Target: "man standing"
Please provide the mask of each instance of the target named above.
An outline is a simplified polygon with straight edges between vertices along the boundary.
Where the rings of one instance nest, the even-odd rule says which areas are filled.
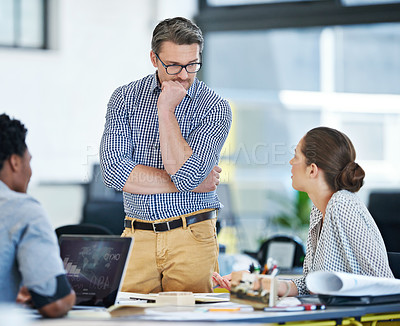
[[[124,236],[134,236],[135,240],[131,259],[123,285],[123,291],[146,293],[168,291],[211,292],[211,278],[213,271],[218,270],[218,247],[215,228],[217,211],[221,206],[215,191],[218,184],[221,169],[217,166],[221,150],[229,131],[232,117],[229,104],[195,77],[201,66],[201,56],[204,40],[200,29],[188,19],[178,17],[161,21],[153,31],[152,46],[150,57],[153,66],[157,69],[155,73],[117,89],[109,101],[100,157],[104,181],[107,186],[124,191],[124,205],[126,214]]]
[[[41,205],[34,199],[26,194],[29,181],[32,173],[30,165],[31,156],[25,143],[26,129],[20,121],[11,119],[3,113],[0,117],[0,245],[0,302],[15,302],[21,285],[24,286],[20,297],[29,298],[42,315],[48,317],[59,317],[66,314],[75,302],[75,294],[67,281],[64,268],[59,253],[59,249],[56,236]]]

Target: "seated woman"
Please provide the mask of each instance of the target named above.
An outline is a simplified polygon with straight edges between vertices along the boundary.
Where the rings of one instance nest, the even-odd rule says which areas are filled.
[[[291,160],[292,184],[293,188],[307,193],[313,204],[310,216],[310,223],[302,277],[288,281],[279,281],[278,295],[282,296],[287,293],[292,296],[310,294],[304,281],[309,272],[321,270],[328,271],[335,271],[380,277],[394,278],[388,263],[387,252],[381,234],[367,208],[355,194],[362,186],[365,174],[363,169],[355,162],[356,155],[355,150],[349,138],[344,134],[334,129],[323,127],[319,127],[309,131],[300,141],[296,147],[294,156]],[[232,274],[234,281],[240,279],[243,272],[236,272],[222,277],[216,272],[213,276],[214,282],[222,287],[230,289]]]

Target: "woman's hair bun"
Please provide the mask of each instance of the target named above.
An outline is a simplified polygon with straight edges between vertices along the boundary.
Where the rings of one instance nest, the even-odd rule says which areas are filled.
[[[357,163],[353,161],[348,163],[341,171],[337,176],[335,180],[335,189],[342,189],[347,190],[352,192],[356,192],[363,186],[365,174],[364,170]]]

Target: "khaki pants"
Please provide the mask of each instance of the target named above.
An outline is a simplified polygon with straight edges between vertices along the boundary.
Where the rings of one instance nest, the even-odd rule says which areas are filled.
[[[183,220],[183,227],[164,232],[157,233],[147,230],[125,228],[122,237],[134,236],[133,247],[122,288],[123,292],[154,293],[172,291],[188,291],[196,293],[212,292],[212,284],[211,277],[213,272],[218,270],[218,244],[216,234],[216,218],[196,223],[186,226],[185,216]],[[189,216],[210,210],[208,209],[185,215]],[[162,221],[171,221],[178,218],[174,217]],[[128,217],[127,219],[135,220]]]

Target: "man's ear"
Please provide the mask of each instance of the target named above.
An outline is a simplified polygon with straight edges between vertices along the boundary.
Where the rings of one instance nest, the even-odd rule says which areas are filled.
[[[21,164],[21,160],[22,160],[20,156],[16,154],[12,154],[9,158],[10,167],[12,171],[13,172],[17,172],[20,168]]]
[[[155,68],[159,67],[157,65],[157,58],[154,52],[153,51],[152,49],[150,52],[150,58],[152,63]]]

